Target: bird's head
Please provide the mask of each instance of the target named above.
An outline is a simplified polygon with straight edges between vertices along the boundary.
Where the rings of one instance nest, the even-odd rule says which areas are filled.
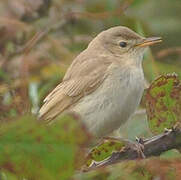
[[[159,37],[154,37],[146,38],[141,36],[130,29],[126,27],[121,26],[117,26],[104,31],[98,35],[98,37],[100,41],[101,46],[102,46],[107,50],[113,54],[117,56],[118,56],[126,54],[135,56],[138,55],[138,56],[143,55],[145,49],[149,46],[162,41],[163,40]]]

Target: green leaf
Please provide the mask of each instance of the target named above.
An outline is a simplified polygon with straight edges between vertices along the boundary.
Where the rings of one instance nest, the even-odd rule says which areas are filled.
[[[34,117],[30,116],[25,116],[20,119],[14,122],[2,125],[0,129],[0,167],[3,171],[12,173],[16,175],[20,179],[24,178],[31,179],[42,179],[47,180],[56,179],[60,179],[62,180],[70,178],[74,172],[75,168],[80,166],[84,158],[83,153],[80,146],[84,145],[87,140],[88,136],[86,133],[85,128],[76,120],[69,116],[65,116],[57,120],[57,122],[51,125],[46,125],[42,123],[38,123]]]
[[[102,140],[104,141],[102,142],[97,146],[92,149],[88,155],[87,158],[86,166],[89,167],[93,164],[93,163],[102,161],[112,155],[113,152],[120,151],[124,150],[124,148],[126,144],[124,141],[117,140],[115,139],[109,139],[111,140],[104,139],[106,140]]]
[[[163,75],[158,78],[154,81],[152,83],[148,89],[146,93],[146,107],[148,116],[148,120],[149,126],[152,132],[156,134],[159,133],[163,132],[164,128],[171,128],[178,122],[180,122],[181,118],[181,84],[176,74],[171,74],[166,75]]]
[[[133,0],[132,6],[138,6],[144,3],[146,1],[144,0],[135,0],[134,2]]]

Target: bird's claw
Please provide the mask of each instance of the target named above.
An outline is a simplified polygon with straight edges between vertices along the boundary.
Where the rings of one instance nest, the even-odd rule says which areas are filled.
[[[137,153],[139,158],[145,158],[145,156],[143,152],[144,150],[144,140],[141,138],[136,137],[135,149]]]
[[[180,129],[181,129],[181,123],[179,122],[178,122],[172,127],[172,131],[175,132]]]
[[[166,133],[170,132],[174,130],[174,126],[172,129],[164,128],[164,133]]]
[[[143,138],[138,138],[136,135],[136,142],[143,145],[144,143],[144,142]]]

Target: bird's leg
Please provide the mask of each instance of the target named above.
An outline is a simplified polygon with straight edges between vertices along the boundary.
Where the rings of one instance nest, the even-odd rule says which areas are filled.
[[[179,122],[177,122],[172,128],[171,130],[175,132],[176,131],[181,128],[181,123]]]
[[[144,140],[141,138],[136,137],[136,143],[134,145],[136,146],[132,148],[135,149],[137,152],[139,158],[145,158],[145,156],[143,152],[144,150]]]

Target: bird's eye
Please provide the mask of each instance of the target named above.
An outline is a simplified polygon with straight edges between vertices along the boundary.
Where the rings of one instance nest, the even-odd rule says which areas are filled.
[[[126,47],[127,45],[127,43],[123,41],[119,43],[119,46],[122,47]]]

